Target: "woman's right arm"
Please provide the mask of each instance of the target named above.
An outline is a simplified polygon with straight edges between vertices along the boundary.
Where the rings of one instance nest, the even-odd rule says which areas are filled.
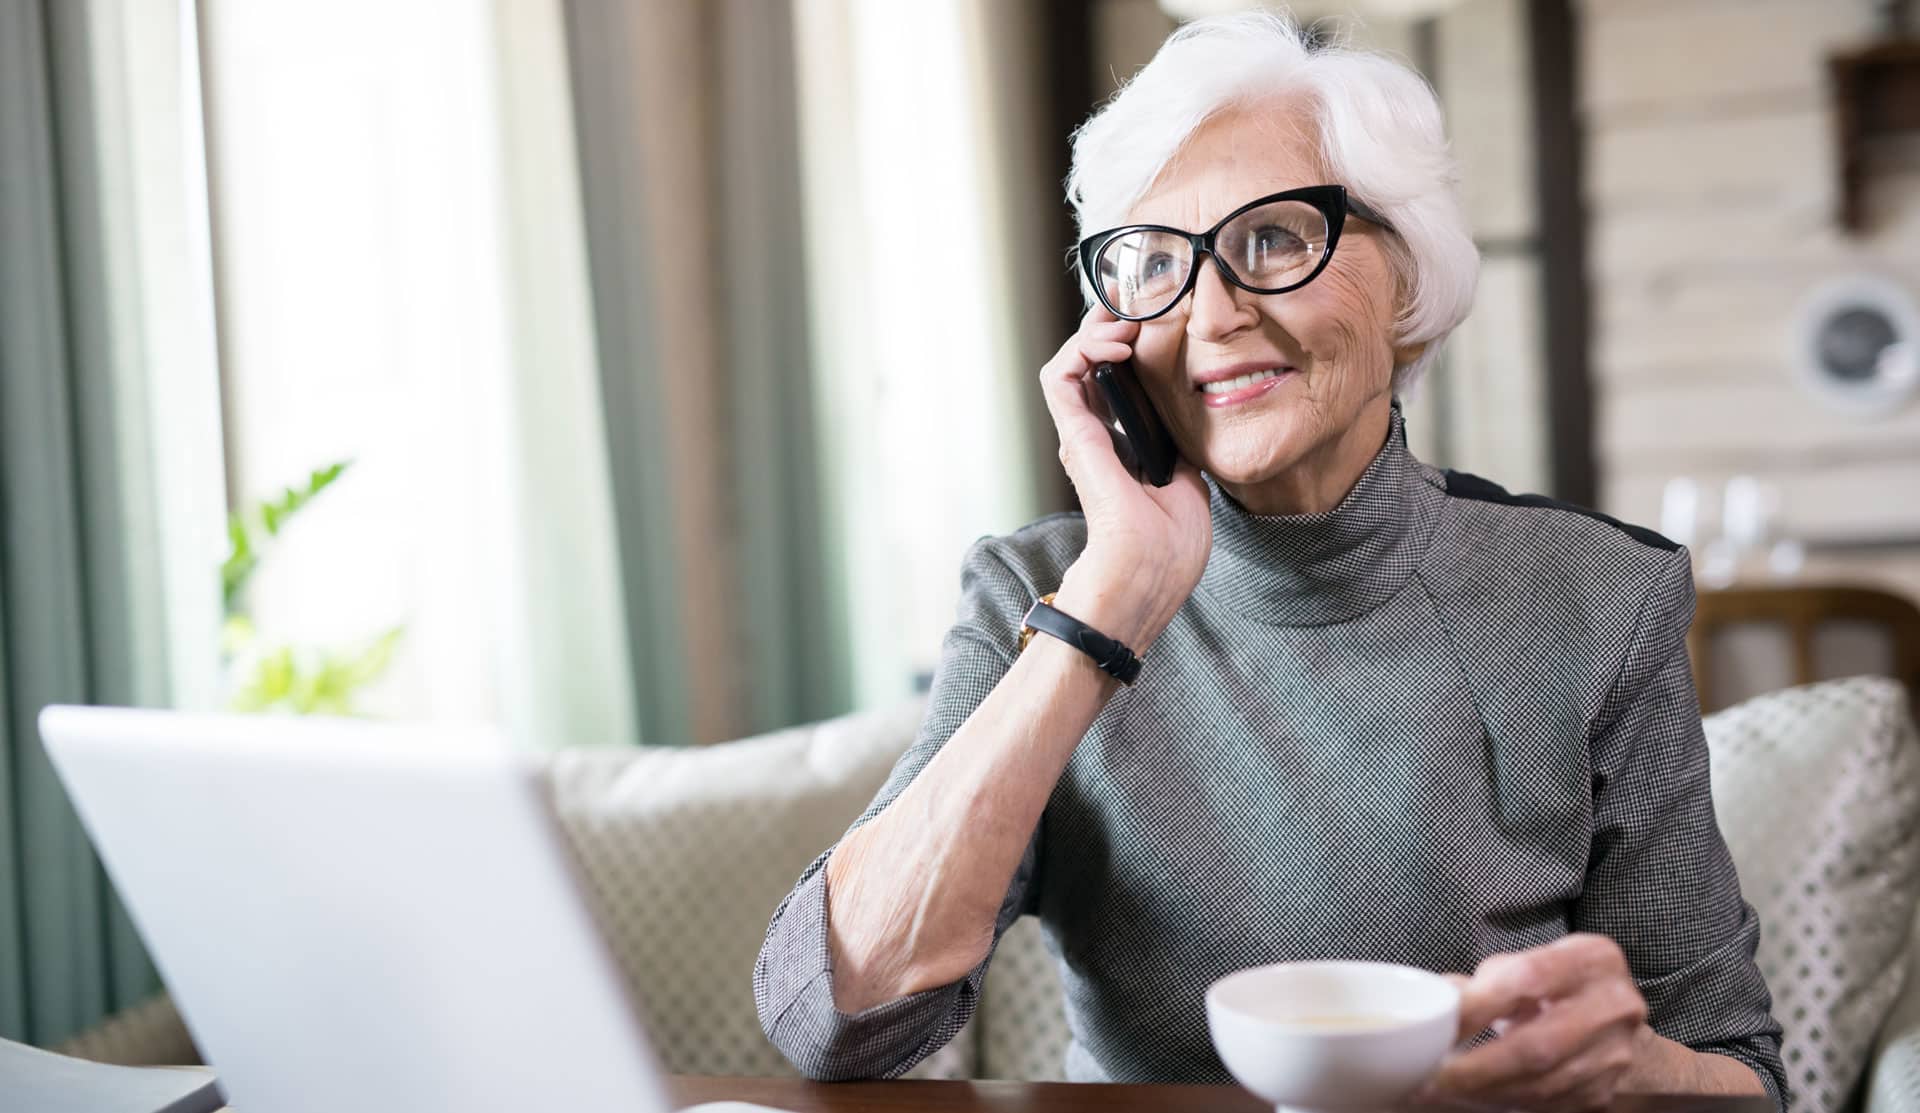
[[[942,1044],[964,1023],[996,937],[1020,913],[1040,816],[1076,745],[1120,685],[1067,643],[1042,635],[1015,658],[1009,644],[1033,592],[1008,590],[1017,578],[984,545],[969,555],[960,622],[950,634],[930,702],[928,736],[908,754],[874,810],[809,873],[777,913],[755,973],[757,994],[767,1035],[804,1072],[819,1079],[898,1074]],[[1094,362],[1126,359],[1135,328],[1094,313],[1041,373],[1041,381],[1087,521],[1087,544],[1060,582],[1054,606],[1144,653],[1191,593],[1211,543],[1206,494],[1196,469],[1183,462],[1168,489],[1143,488],[1118,462],[1101,422],[1086,407],[1081,379]]]
[[[849,1014],[961,979],[989,956],[999,913],[1046,803],[1071,754],[1120,683],[1099,669],[1089,657],[1058,639],[1041,636],[1016,658],[1005,677],[892,803],[834,849],[825,868],[834,1006]],[[1053,605],[1141,650],[1148,638],[1149,618],[1111,588],[1068,572]]]

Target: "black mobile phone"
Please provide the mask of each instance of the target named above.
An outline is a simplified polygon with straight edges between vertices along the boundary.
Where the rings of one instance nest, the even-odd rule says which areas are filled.
[[[1168,486],[1173,475],[1177,454],[1170,432],[1142,386],[1130,362],[1101,363],[1092,370],[1098,401],[1104,402],[1106,413],[1100,415],[1113,439],[1116,454],[1137,480],[1159,487]]]

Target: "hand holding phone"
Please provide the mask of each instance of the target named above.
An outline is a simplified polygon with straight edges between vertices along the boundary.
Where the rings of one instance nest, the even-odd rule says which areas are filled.
[[[1171,482],[1177,461],[1177,451],[1169,430],[1141,384],[1130,360],[1116,363],[1100,363],[1090,372],[1097,389],[1092,393],[1095,412],[1107,426],[1117,456],[1138,481],[1163,488]],[[1104,413],[1098,403],[1104,403]]]
[[[1212,540],[1209,493],[1198,468],[1178,454],[1173,437],[1130,362],[1141,325],[1118,320],[1096,303],[1040,374],[1041,388],[1060,440],[1060,457],[1085,518],[1086,544],[1058,588],[1061,608],[1142,654],[1189,598],[1206,565]]]

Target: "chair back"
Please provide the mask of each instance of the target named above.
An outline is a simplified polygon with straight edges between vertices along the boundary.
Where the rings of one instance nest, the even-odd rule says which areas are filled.
[[[1890,675],[1904,683],[1916,710],[1920,714],[1920,607],[1900,596],[1875,587],[1833,586],[1754,586],[1700,591],[1688,643],[1703,714],[1715,711],[1772,688],[1861,673]]]

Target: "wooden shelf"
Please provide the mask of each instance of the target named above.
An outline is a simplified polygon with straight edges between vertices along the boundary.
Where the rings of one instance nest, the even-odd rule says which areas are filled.
[[[1840,224],[1855,235],[1865,231],[1864,196],[1870,149],[1876,141],[1900,134],[1920,135],[1920,39],[1908,37],[1883,41],[1859,50],[1836,54],[1828,60],[1835,102],[1835,121],[1840,180]]]

